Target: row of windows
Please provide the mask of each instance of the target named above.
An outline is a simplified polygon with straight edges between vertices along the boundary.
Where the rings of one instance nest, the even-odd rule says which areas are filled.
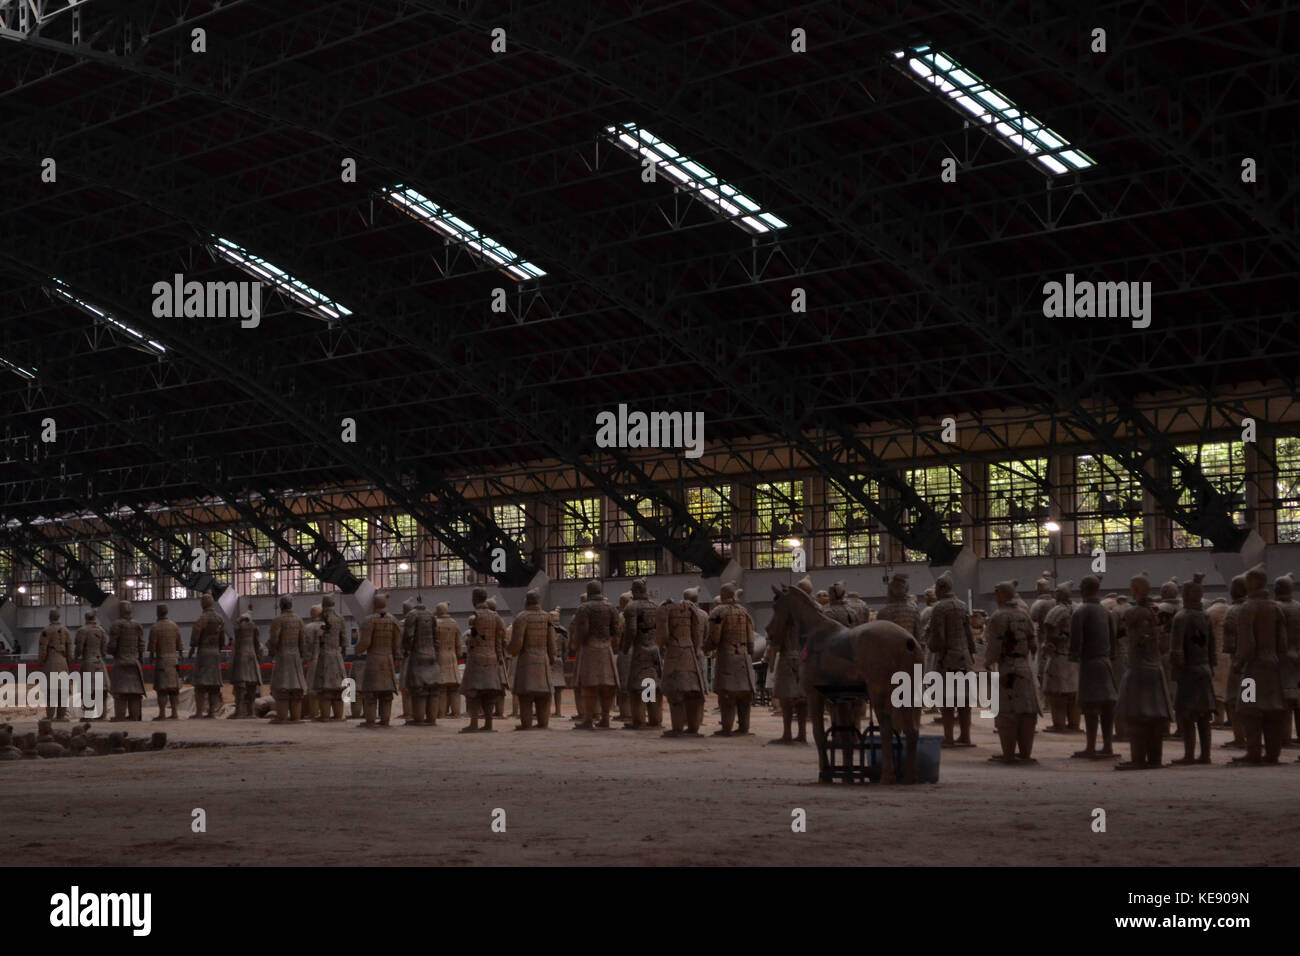
[[[937,514],[949,539],[959,544],[973,526],[983,530],[984,554],[994,558],[1050,555],[1058,534],[1072,533],[1077,553],[1104,547],[1107,553],[1206,547],[1207,543],[1172,522],[1161,522],[1165,539],[1152,541],[1141,483],[1117,461],[1105,455],[1080,455],[1072,459],[1073,483],[1053,494],[1046,457],[990,463],[977,483],[956,464],[906,470],[900,475]],[[887,563],[887,537],[864,508],[829,481],[819,503],[810,501],[806,480],[789,480],[754,486],[747,509],[736,505],[736,486],[686,488],[685,505],[690,515],[707,528],[714,548],[726,557],[736,552],[745,566],[757,569],[789,567],[792,548],[804,547],[818,565],[847,566]],[[493,519],[531,560],[542,561],[551,578],[628,577],[694,570],[673,561],[633,515],[595,496],[565,500],[549,528],[529,528],[526,508],[517,504],[493,505]],[[313,553],[320,538],[333,542],[356,577],[368,577],[379,587],[447,586],[491,582],[406,513],[311,522],[293,535],[298,548]],[[327,588],[258,530],[242,528],[237,535],[223,530],[195,531],[189,543],[206,551],[210,571],[245,595],[314,592]],[[108,541],[84,541],[78,545],[80,557],[106,592],[131,594],[139,601],[186,596],[185,588],[156,573],[145,549],[115,547]],[[1245,455],[1242,443],[1221,443],[1179,448],[1228,500],[1236,522],[1245,525]],[[1276,441],[1274,486],[1275,538],[1279,543],[1300,543],[1300,438]],[[18,573],[33,599],[41,577],[4,563],[0,572],[8,582]],[[654,502],[643,499],[635,503],[638,516],[657,518]],[[965,510],[969,500],[978,500],[983,515],[978,521]],[[902,561],[924,561],[926,555],[903,549]],[[865,491],[879,501],[879,485],[867,480]],[[1049,530],[1054,520],[1066,531]],[[543,545],[530,552],[529,540]],[[1192,504],[1189,490],[1181,503]],[[904,523],[913,518],[903,507]]]

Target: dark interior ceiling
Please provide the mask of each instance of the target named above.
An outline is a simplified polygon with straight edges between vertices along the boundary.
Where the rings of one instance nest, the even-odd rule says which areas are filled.
[[[22,518],[83,508],[87,500],[167,501],[205,492],[211,480],[246,488],[302,487],[387,474],[416,494],[436,490],[437,476],[592,450],[595,412],[617,406],[704,411],[709,441],[885,420],[898,423],[1004,406],[1068,409],[1083,401],[1268,379],[1293,388],[1297,353],[1300,27],[1288,12],[1233,4],[1101,3],[1086,11],[1048,4],[699,2],[573,3],[90,2],[80,6],[80,43],[72,44],[72,14],[45,3],[48,20],[21,36],[10,2],[0,46],[0,358],[36,373],[34,382],[0,366],[5,415],[4,514]],[[1098,161],[1082,173],[1055,178],[980,132],[890,64],[890,51],[923,42],[948,52]],[[152,285],[160,280],[245,278],[204,248],[209,234],[225,235],[345,304],[354,314],[331,324],[275,299],[256,330],[232,320],[154,318]],[[786,219],[790,228],[755,238],[674,192],[668,179],[643,184],[637,162],[601,138],[606,125],[637,121]],[[415,188],[549,272],[523,287],[386,203],[380,191],[399,182]],[[1070,273],[1095,280],[1153,282],[1153,324],[1141,331],[1123,319],[1044,319],[1042,285]],[[168,347],[161,359],[49,292],[50,276]],[[488,309],[493,288],[505,287],[524,320]],[[358,420],[358,444],[337,441],[342,416]],[[956,183],[939,182],[943,157],[962,161]],[[1089,51],[1093,27],[1107,29],[1108,53]],[[46,416],[59,425],[55,447],[38,441]],[[1257,160],[1258,183],[1241,183],[1242,158]],[[342,158],[357,160],[357,183],[340,182]],[[807,290],[807,313],[791,314],[793,288]],[[507,52],[492,53],[490,30],[506,29]],[[790,52],[792,29],[806,30],[807,53]],[[42,158],[57,160],[57,182],[41,182]],[[191,52],[193,28],[206,30],[206,53]]]

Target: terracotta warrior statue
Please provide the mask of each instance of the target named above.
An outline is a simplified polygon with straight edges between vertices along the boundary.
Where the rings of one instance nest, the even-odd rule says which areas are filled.
[[[154,685],[158,706],[158,714],[153,720],[167,719],[166,708],[169,703],[171,711],[170,719],[178,719],[178,698],[180,686],[179,663],[184,649],[180,628],[169,618],[167,605],[161,604],[156,607],[156,621],[149,634],[146,660],[152,662],[154,669]]]
[[[309,613],[309,619],[304,622],[303,659],[302,663],[306,682],[302,700],[302,720],[316,720],[322,716],[320,704],[314,689],[314,684],[321,638],[325,626],[324,617],[326,606],[333,612],[336,600],[333,594],[327,594],[322,597],[319,614],[315,611],[316,605]],[[327,703],[325,717],[331,717]],[[344,625],[340,616],[338,622],[340,629]]]
[[[1124,624],[1129,656],[1129,667],[1119,691],[1117,712],[1124,716],[1130,736],[1131,760],[1117,765],[1117,770],[1158,768],[1162,766],[1162,742],[1172,716],[1160,646],[1161,637],[1156,608],[1150,600],[1150,582],[1145,572],[1132,578],[1130,588],[1134,603],[1125,615]]]
[[[1053,596],[1053,591],[1051,583],[1051,572],[1043,571],[1035,583],[1035,596],[1029,607],[1029,615],[1034,628],[1036,640],[1041,644],[1041,627],[1048,613],[1057,603]]]
[[[313,689],[313,683],[324,624],[322,620],[323,604],[312,606],[309,613],[309,619],[304,622],[302,644],[304,650],[303,663],[306,682],[303,697],[302,720],[314,720],[330,719],[331,715],[327,704],[323,715],[318,705]]]
[[[1247,594],[1246,576],[1240,574],[1231,580],[1229,590],[1230,603],[1225,615],[1222,648],[1225,655],[1231,657],[1225,688],[1225,710],[1233,731],[1233,740],[1224,744],[1224,748],[1245,749],[1244,723],[1236,711],[1241,685],[1241,676],[1237,654],[1238,621],[1243,610]]]
[[[643,680],[649,677],[653,682],[653,701],[648,704],[649,716],[648,726],[662,727],[661,677],[662,659],[655,645],[659,607],[648,598],[647,581],[633,580],[629,600],[622,608],[623,629],[620,644],[620,657],[627,660],[627,671],[620,671],[620,681],[624,688],[630,714],[630,726],[624,728],[639,730],[647,727],[647,703],[643,698]]]
[[[1180,586],[1176,575],[1161,585],[1159,598],[1155,606],[1160,634],[1160,644],[1163,664],[1166,676],[1166,683],[1170,696],[1171,711],[1177,695],[1177,674],[1172,667],[1170,659],[1172,644],[1172,625],[1174,617],[1181,608],[1179,593]],[[1177,723],[1177,736],[1181,738],[1183,734],[1183,726],[1180,719]]]
[[[1128,648],[1124,623],[1124,619],[1132,605],[1129,593],[1122,593],[1116,596],[1114,609],[1111,613],[1116,622],[1117,630],[1117,649],[1114,663],[1116,688],[1122,687],[1128,664]],[[1119,710],[1117,701],[1115,716],[1115,730],[1114,739],[1118,742],[1127,741],[1127,726],[1122,713]]]
[[[563,690],[567,685],[565,670],[568,658],[568,635],[567,630],[560,626],[560,610],[556,608],[547,613],[555,633],[557,653],[551,664],[551,681],[553,689],[554,703],[553,713],[557,718],[562,716],[561,709]]]
[[[1077,699],[1078,667],[1069,658],[1070,622],[1074,609],[1071,599],[1072,581],[1059,582],[1054,591],[1054,604],[1047,612],[1038,628],[1039,652],[1038,673],[1052,719],[1049,731],[1057,733],[1079,733],[1080,709]]]
[[[274,662],[271,681],[271,693],[275,700],[276,715],[273,719],[273,723],[296,722],[302,719],[304,698],[307,686],[303,663],[308,641],[304,623],[293,611],[293,598],[285,594],[279,601],[281,613],[271,624],[267,652]]]
[[[1290,721],[1290,702],[1284,697],[1281,676],[1281,662],[1287,655],[1287,624],[1282,610],[1269,594],[1265,568],[1261,563],[1246,572],[1247,597],[1236,621],[1236,651],[1234,659],[1242,679],[1235,712],[1241,717],[1246,744],[1246,754],[1233,760],[1237,763],[1277,763]]]
[[[366,666],[362,685],[358,688],[363,704],[364,720],[360,727],[369,728],[390,726],[393,697],[397,690],[395,673],[401,659],[401,626],[395,617],[387,611],[387,596],[377,592],[373,599],[373,613],[362,622],[359,642],[356,649],[358,656],[365,655]]]
[[[259,639],[259,631],[250,611],[244,611],[235,624],[230,667],[230,678],[233,686],[235,708],[229,719],[253,719],[255,701],[261,695],[262,677],[261,669],[263,652]]]
[[[1213,684],[1213,671],[1217,655],[1210,619],[1202,607],[1204,573],[1198,572],[1183,588],[1183,600],[1172,621],[1171,636],[1171,667],[1177,677],[1175,711],[1184,739],[1184,757],[1174,760],[1174,764],[1210,763],[1210,724],[1216,705]],[[1199,761],[1195,756],[1195,741],[1199,733],[1201,749]]]
[[[831,597],[829,591],[826,589],[821,589],[816,592],[815,599],[820,607],[824,611],[829,607],[831,602]]]
[[[1289,573],[1276,579],[1274,585],[1274,594],[1286,626],[1287,644],[1286,655],[1280,660],[1280,670],[1284,699],[1288,702],[1290,714],[1283,735],[1284,743],[1290,738],[1293,723],[1296,738],[1300,738],[1300,604],[1293,600],[1293,577]]]
[[[580,719],[574,729],[592,730],[595,714],[600,713],[599,728],[610,728],[610,712],[618,687],[617,666],[612,645],[621,633],[621,615],[603,596],[600,581],[591,580],[586,587],[586,598],[576,611],[569,628],[570,642],[578,654],[577,685],[581,698]]]
[[[458,626],[450,614],[448,602],[441,602],[435,608],[436,631],[439,671],[435,716],[459,717],[459,661],[462,654],[462,636]]]
[[[829,604],[822,610],[826,615],[847,629],[863,622],[858,620],[858,616],[854,609],[847,603],[845,587],[843,582],[835,582],[828,588]]]
[[[498,658],[498,665],[502,694],[496,699],[494,714],[496,718],[511,717],[518,717],[518,703],[511,689],[513,685],[514,671],[514,660],[504,653],[509,641],[509,627],[503,618],[501,618],[505,636],[499,649]],[[495,597],[487,597],[484,603],[487,609],[494,613],[498,612],[498,605]],[[511,711],[507,715],[504,708],[507,693],[511,694]]]
[[[877,620],[891,621],[901,627],[920,642],[922,637],[920,630],[920,613],[916,605],[910,598],[908,588],[908,574],[895,573],[887,584],[887,595],[886,602],[877,615]]]
[[[783,735],[768,743],[781,744],[806,743],[807,696],[802,684],[800,667],[802,649],[797,632],[792,628],[780,634],[769,631],[766,655],[772,680],[772,697],[779,705],[783,723]],[[792,723],[796,718],[798,723],[798,736],[792,736]]]
[[[123,600],[118,607],[119,618],[111,625],[108,649],[114,660],[111,676],[111,692],[114,699],[114,721],[129,720],[141,721],[141,705],[145,690],[143,671],[140,662],[145,646],[143,627],[131,618],[131,604]]]
[[[1216,661],[1213,667],[1213,685],[1216,702],[1216,709],[1212,726],[1219,727],[1226,726],[1226,714],[1224,697],[1227,681],[1228,671],[1231,665],[1231,655],[1223,652],[1223,632],[1228,606],[1226,599],[1220,596],[1210,604],[1206,612],[1209,619],[1214,645],[1221,652],[1216,655]]]
[[[663,709],[662,700],[663,656],[656,642],[656,631],[641,631],[636,637],[631,652],[629,700],[632,720],[624,729],[639,730],[661,729],[663,725],[662,715]]]
[[[195,660],[192,676],[196,711],[191,717],[208,718],[216,717],[222,705],[221,696],[222,677],[220,654],[225,632],[225,619],[214,606],[213,596],[209,593],[204,593],[200,600],[202,612],[193,626],[189,656]]]
[[[857,592],[849,591],[846,596],[846,602],[853,616],[855,624],[868,623],[874,619],[870,606],[865,602]]]
[[[438,694],[441,678],[437,640],[437,621],[435,615],[426,608],[421,598],[418,597],[403,621],[402,646],[405,657],[402,678],[411,703],[411,710],[405,720],[406,725],[436,725]]]
[[[965,604],[953,595],[953,583],[951,573],[946,571],[936,580],[935,589],[937,600],[927,621],[927,645],[934,662],[934,670],[944,674],[945,686],[949,685],[948,674],[963,675],[974,671],[973,657],[975,650],[969,612]],[[971,747],[971,706],[947,706],[941,707],[945,747]],[[960,725],[960,736],[954,740],[954,720]],[[967,681],[962,677],[958,676],[957,681]]]
[[[73,642],[70,633],[60,620],[60,611],[56,608],[49,610],[49,623],[40,635],[38,653],[38,664],[47,676],[46,720],[66,721],[68,701],[62,698],[64,691],[70,686],[66,676],[70,674],[69,659],[73,651]]]
[[[970,618],[973,642],[975,647],[974,659],[977,667],[981,667],[986,658],[986,640],[985,633],[987,625],[988,614],[984,609],[971,609]]]
[[[747,609],[737,601],[735,584],[729,582],[721,585],[719,602],[709,614],[709,630],[704,649],[715,654],[716,667],[714,683],[720,706],[722,727],[713,735],[730,736],[735,722],[737,734],[750,735],[750,711],[755,688],[752,660],[754,641],[754,623]]]
[[[994,592],[998,607],[989,620],[986,630],[987,639],[986,658],[998,666],[997,700],[998,708],[995,724],[1002,753],[989,759],[1011,765],[1017,761],[1033,763],[1032,751],[1037,720],[1039,714],[1038,693],[1031,661],[1036,650],[1036,640],[1032,621],[1018,600],[1017,582],[1013,580],[997,583]]]
[[[529,590],[526,595],[524,611],[516,617],[512,623],[507,653],[515,660],[513,692],[520,710],[520,722],[516,730],[531,730],[534,711],[539,729],[548,729],[552,695],[554,690],[551,680],[552,664],[557,654],[555,629],[549,614],[541,609],[539,591]]]
[[[335,597],[331,594],[325,594],[319,606],[312,606],[311,613],[314,620],[318,617],[320,628],[315,633],[315,653],[308,681],[307,693],[316,700],[317,720],[324,722],[328,720],[341,721],[345,719],[345,703],[343,699],[343,685],[348,675],[345,660],[348,638],[345,620],[335,607]],[[356,686],[358,691],[365,678],[363,672]]]
[[[671,729],[663,732],[664,737],[697,736],[702,723],[706,681],[700,652],[707,629],[707,619],[698,607],[698,588],[689,588],[684,591],[682,604],[674,604],[670,599],[660,607],[656,622],[656,640],[663,656],[663,676],[660,689],[669,702]]]
[[[396,616],[401,629],[404,654],[400,670],[397,677],[397,688],[400,695],[402,707],[401,713],[404,718],[404,724],[413,725],[421,722],[413,719],[413,706],[410,691],[407,685],[407,673],[410,663],[409,654],[405,654],[405,645],[407,630],[407,621],[415,606],[415,597],[409,597],[401,604],[401,613]]]
[[[78,629],[75,639],[75,652],[80,671],[84,675],[97,673],[101,675],[103,691],[107,691],[109,684],[106,662],[108,637],[103,628],[98,625],[95,610],[89,610],[85,612],[83,625]],[[101,702],[101,713],[97,719],[102,720],[107,717],[107,709],[105,704]]]
[[[475,611],[470,620],[470,629],[467,641],[465,670],[460,683],[460,692],[466,699],[471,722],[461,733],[480,732],[479,719],[484,721],[482,731],[491,732],[497,700],[505,693],[501,683],[502,669],[507,642],[505,625],[499,615],[487,605],[487,591],[477,586],[471,593]]]
[[[1098,600],[1100,581],[1095,575],[1087,575],[1081,581],[1082,604],[1073,610],[1069,623],[1069,660],[1075,663],[1077,671],[1077,703],[1084,717],[1087,737],[1085,749],[1074,753],[1074,757],[1107,759],[1114,756],[1112,741],[1114,713],[1119,691],[1114,677],[1113,663],[1118,650],[1116,618]],[[1096,747],[1099,726],[1102,734],[1103,746],[1099,752]]]
[[[629,590],[619,595],[617,614],[617,633],[613,642],[619,684],[615,699],[618,711],[613,719],[626,723],[631,720],[629,705],[629,690],[628,686],[630,662],[630,653],[623,653],[621,649],[623,645],[626,623],[624,613],[628,605],[633,599],[633,592]]]
[[[918,597],[917,603],[919,619],[918,627],[924,640],[929,618],[938,599],[936,589],[932,586],[924,590],[923,594]]]

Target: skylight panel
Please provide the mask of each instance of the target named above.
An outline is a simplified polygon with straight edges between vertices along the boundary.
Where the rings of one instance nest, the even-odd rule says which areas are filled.
[[[1096,165],[1096,161],[1071,145],[1065,138],[1022,111],[1006,96],[993,89],[967,68],[963,67],[950,56],[920,45],[908,51],[894,51],[892,56],[901,70],[903,61],[918,83],[939,91],[950,104],[962,111],[971,114],[986,132],[1010,146],[1029,155],[1045,168],[1059,175]]]
[[[0,356],[0,366],[29,381],[34,380],[36,369],[28,370],[17,365]]]
[[[93,317],[93,318],[122,332],[134,340],[136,345],[145,350],[157,355],[165,354],[167,350],[164,345],[128,325],[110,313],[106,312],[74,295],[64,281],[56,277],[51,277],[51,281],[56,285],[48,290],[57,295]]]
[[[250,252],[229,239],[213,236],[209,247],[212,251],[244,272],[270,284],[315,316],[332,320],[351,315],[352,311],[268,261]]]
[[[487,236],[464,220],[454,215],[413,188],[397,185],[387,191],[387,199],[399,209],[450,239],[463,245],[480,258],[484,258],[518,281],[526,281],[547,275],[545,270],[523,258],[499,242]]]
[[[632,122],[606,127],[605,133],[611,141],[640,158],[652,160],[660,170],[694,194],[724,218],[733,222],[746,231],[757,235],[788,227],[787,223],[771,213],[761,213],[757,203],[699,163],[679,152],[675,147]]]

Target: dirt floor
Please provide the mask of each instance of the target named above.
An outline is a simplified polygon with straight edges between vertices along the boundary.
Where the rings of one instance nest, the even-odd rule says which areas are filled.
[[[513,733],[514,720],[499,721],[497,734],[460,735],[465,720],[445,720],[434,728],[358,729],[357,722],[275,726],[263,720],[147,720],[156,712],[150,701],[142,724],[98,723],[98,730],[126,728],[134,737],[165,728],[171,743],[223,744],[117,756],[0,762],[0,825],[11,864],[277,865],[521,865],[584,864],[699,865],[1294,865],[1300,861],[1300,749],[1285,750],[1282,767],[1225,767],[1236,751],[1219,749],[1228,732],[1215,730],[1214,765],[1128,773],[1068,757],[1082,739],[1040,733],[1034,746],[1039,766],[1010,768],[987,762],[996,748],[991,719],[976,719],[976,749],[943,751],[940,784],[909,787],[818,785],[814,749],[767,745],[781,727],[767,707],[757,708],[754,737],[663,740],[657,732],[576,732],[566,716],[545,732]],[[0,713],[20,733],[35,729],[35,718]],[[807,832],[791,832],[793,809],[806,810]],[[193,809],[206,810],[206,833],[191,832]],[[1094,807],[1106,810],[1107,833],[1093,832]],[[506,833],[492,832],[496,808],[505,810]],[[1168,742],[1165,759],[1181,755],[1181,746]],[[717,715],[708,713],[705,730],[716,729]],[[938,733],[927,715],[924,733]]]

